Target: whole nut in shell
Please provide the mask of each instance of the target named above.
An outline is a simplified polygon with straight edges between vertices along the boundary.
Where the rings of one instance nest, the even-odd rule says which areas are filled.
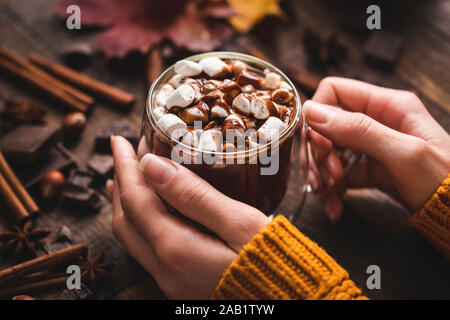
[[[59,171],[55,170],[51,170],[46,173],[43,177],[40,182],[40,193],[44,199],[49,200],[54,198],[59,195],[65,183],[65,178],[63,174]]]
[[[86,124],[86,117],[83,113],[79,112],[73,112],[68,114],[67,114],[64,119],[62,125],[62,131],[64,138],[69,139],[78,139],[82,133]]]

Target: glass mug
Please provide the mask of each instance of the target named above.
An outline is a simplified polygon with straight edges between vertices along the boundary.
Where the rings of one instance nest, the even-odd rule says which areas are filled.
[[[274,213],[281,213],[287,216],[290,221],[295,221],[304,202],[307,190],[306,176],[308,167],[308,155],[306,141],[306,133],[307,127],[304,120],[300,98],[294,86],[287,76],[274,66],[267,62],[252,56],[240,53],[230,52],[210,52],[192,56],[185,59],[197,62],[206,57],[217,57],[221,59],[230,59],[243,61],[251,67],[256,68],[262,71],[267,69],[276,73],[291,87],[296,101],[296,105],[288,127],[275,139],[270,142],[253,149],[230,152],[216,152],[206,151],[186,145],[172,138],[160,128],[153,114],[153,103],[158,91],[174,74],[174,65],[170,66],[155,80],[150,88],[144,113],[142,129],[149,151],[155,154],[175,160],[173,156],[175,148],[182,159],[203,159],[207,156],[211,159],[220,159],[214,163],[197,163],[193,161],[182,164],[210,183],[214,187],[231,198],[244,202],[259,209],[267,215]],[[273,164],[263,160],[262,154],[278,161],[278,170],[271,174],[261,174],[262,170],[270,168]]]

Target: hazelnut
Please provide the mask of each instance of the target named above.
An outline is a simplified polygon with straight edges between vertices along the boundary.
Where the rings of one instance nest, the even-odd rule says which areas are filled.
[[[19,296],[14,296],[12,300],[37,300],[34,297],[26,295],[17,295]]]
[[[48,200],[54,198],[59,195],[65,183],[65,178],[63,174],[59,171],[55,170],[51,170],[46,173],[41,180],[40,185],[40,191],[43,198]]]
[[[68,114],[67,114],[64,119],[62,125],[62,132],[64,137],[68,139],[78,139],[82,133],[86,124],[86,117],[83,113],[79,112],[73,112]]]

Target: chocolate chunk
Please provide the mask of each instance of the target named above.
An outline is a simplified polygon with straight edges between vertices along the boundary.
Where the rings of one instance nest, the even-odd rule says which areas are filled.
[[[77,206],[80,208],[86,209],[92,211],[96,211],[100,209],[102,205],[101,199],[99,194],[93,189],[80,187],[69,183],[66,183],[61,194],[61,197],[64,204],[72,206],[73,205]]]
[[[94,298],[94,294],[85,284],[81,283],[80,289],[66,289],[61,293],[60,298],[62,300],[85,300],[92,299]]]
[[[8,159],[12,162],[26,164],[35,165],[37,161],[41,159],[48,154],[51,148],[55,146],[59,138],[60,134],[59,130],[55,128],[44,126],[20,126],[4,136],[0,142],[0,148]]]
[[[75,166],[75,156],[65,149],[61,143],[59,143],[52,149],[51,149],[48,155],[35,163],[31,166],[29,165],[25,166],[17,163],[12,163],[15,170],[24,185],[28,188],[33,186],[40,181],[45,173],[52,170],[57,170],[65,173],[69,170]]]
[[[94,179],[93,175],[91,172],[82,170],[75,168],[70,173],[68,180],[69,183],[85,188],[89,188],[91,186]]]
[[[139,142],[139,136],[137,132],[132,125],[128,122],[124,120],[120,120],[112,123],[98,132],[96,139],[96,149],[101,152],[111,152],[110,145],[110,139],[111,135],[119,135],[127,139],[136,149]]]
[[[106,179],[112,177],[112,176],[114,165],[113,157],[110,155],[108,155],[94,154],[90,159],[88,163],[88,167],[95,172],[95,174],[99,176],[104,179]]]
[[[404,40],[401,36],[395,33],[384,31],[376,30],[378,31],[372,31],[370,36],[364,46],[364,54],[366,59],[368,63],[374,66],[384,68],[391,68],[395,63],[399,57],[403,48]]]
[[[49,245],[47,250],[49,254],[50,253],[51,253],[68,248],[71,246],[71,243],[67,241],[63,241],[61,242],[56,242]]]
[[[52,243],[61,242],[67,242],[71,243],[72,241],[72,231],[65,225],[63,226],[62,226],[52,241]]]

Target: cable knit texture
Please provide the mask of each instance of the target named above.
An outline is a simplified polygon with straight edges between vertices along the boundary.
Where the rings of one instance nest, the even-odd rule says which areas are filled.
[[[450,261],[450,173],[438,189],[426,203],[422,209],[411,216],[410,221],[411,225],[425,237]]]
[[[342,268],[320,247],[300,232],[282,216],[278,216],[254,237],[243,249],[225,272],[213,294],[211,299],[367,299],[349,278],[348,273]]]

